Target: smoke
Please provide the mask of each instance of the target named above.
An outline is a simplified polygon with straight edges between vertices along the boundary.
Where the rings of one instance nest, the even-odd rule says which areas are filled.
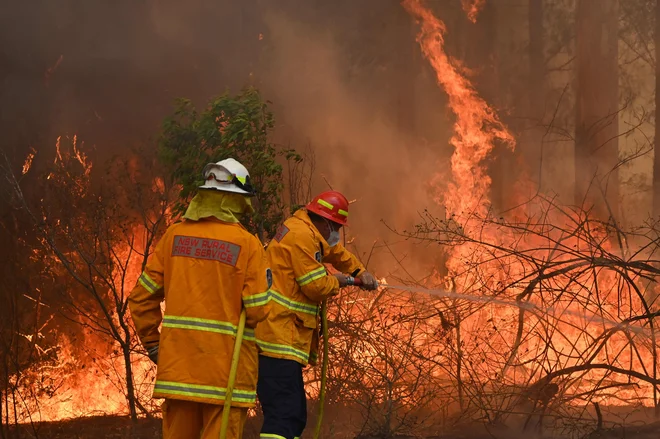
[[[328,184],[356,201],[351,207],[350,234],[358,237],[356,243],[359,251],[370,253],[372,245],[377,241],[374,264],[393,268],[392,251],[397,259],[414,258],[423,259],[426,255],[408,255],[409,245],[393,245],[384,249],[383,241],[399,241],[389,228],[410,229],[419,218],[419,212],[434,205],[434,194],[426,184],[439,169],[439,158],[448,155],[448,148],[441,143],[425,144],[415,135],[415,127],[421,124],[417,115],[433,113],[426,100],[419,102],[415,99],[418,89],[425,84],[416,68],[378,74],[373,65],[361,65],[352,61],[350,50],[343,49],[336,33],[329,29],[320,28],[313,23],[302,23],[293,16],[279,10],[269,10],[264,15],[271,52],[264,75],[264,88],[277,106],[276,114],[284,123],[278,133],[283,141],[292,136],[301,144],[308,142],[312,146],[318,171],[313,182],[315,191],[327,189]],[[403,51],[392,50],[394,56],[414,52],[416,44],[410,32],[413,23],[401,8],[400,26],[385,30],[399,37]],[[434,127],[439,138],[449,132],[439,116]],[[445,104],[440,100],[433,104],[441,109]],[[407,93],[404,102],[398,97]]]
[[[451,152],[447,142],[451,128],[444,95],[433,80],[415,42],[416,25],[397,2],[366,0],[362,2],[279,1],[210,2],[199,0],[183,3],[167,0],[140,2],[118,2],[111,7],[91,2],[83,4],[67,1],[33,7],[13,4],[0,20],[0,36],[4,49],[0,66],[0,101],[13,112],[0,122],[5,136],[3,148],[11,145],[21,163],[31,146],[38,150],[34,166],[52,151],[57,136],[77,134],[88,145],[95,145],[94,162],[99,162],[137,143],[152,143],[157,136],[161,120],[171,112],[175,97],[188,97],[201,107],[211,97],[226,91],[236,92],[245,85],[257,85],[272,102],[277,122],[276,141],[301,149],[310,144],[315,158],[314,192],[327,188],[326,181],[355,201],[351,209],[350,228],[360,252],[369,252],[375,240],[399,241],[381,221],[399,230],[412,228],[421,210],[435,206],[436,191],[427,182],[445,167]]]

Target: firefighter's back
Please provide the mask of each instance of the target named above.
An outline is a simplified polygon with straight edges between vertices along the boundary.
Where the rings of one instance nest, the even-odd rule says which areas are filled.
[[[209,403],[222,403],[227,385],[234,340],[242,307],[242,293],[247,283],[246,277],[251,253],[257,252],[261,255],[261,245],[257,239],[238,224],[225,223],[214,219],[207,219],[199,221],[186,221],[171,226],[164,237],[163,257],[165,297],[166,308],[164,313],[160,343],[157,380],[153,396]],[[247,328],[241,350],[239,368],[233,400],[236,406],[248,406],[254,403],[257,365],[257,353],[253,330]]]

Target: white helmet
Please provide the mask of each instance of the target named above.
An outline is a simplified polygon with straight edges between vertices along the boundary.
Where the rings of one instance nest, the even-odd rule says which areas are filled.
[[[250,183],[250,177],[246,168],[239,162],[233,158],[229,158],[215,163],[210,163],[206,165],[203,171],[203,175],[205,182],[199,189],[211,189],[228,192],[243,194],[250,196],[255,195],[255,191]]]

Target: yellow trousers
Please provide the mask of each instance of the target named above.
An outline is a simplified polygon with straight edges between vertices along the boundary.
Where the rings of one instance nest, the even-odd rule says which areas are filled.
[[[220,435],[223,406],[219,405],[198,403],[182,400],[166,399],[162,406],[163,414],[163,439],[218,439]],[[247,418],[247,408],[231,407],[227,432],[227,439],[242,439],[244,425]]]

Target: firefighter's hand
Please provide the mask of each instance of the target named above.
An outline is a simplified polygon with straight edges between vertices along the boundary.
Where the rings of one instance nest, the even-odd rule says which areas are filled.
[[[363,288],[367,290],[376,290],[378,286],[378,283],[376,279],[373,275],[366,271],[360,275],[359,278],[363,284]]]
[[[149,359],[155,364],[157,364],[158,358],[159,345],[158,344],[147,349],[147,351]]]
[[[349,277],[341,273],[337,273],[333,275],[337,278],[337,279],[339,282],[339,287],[342,288],[350,285],[349,281]]]

